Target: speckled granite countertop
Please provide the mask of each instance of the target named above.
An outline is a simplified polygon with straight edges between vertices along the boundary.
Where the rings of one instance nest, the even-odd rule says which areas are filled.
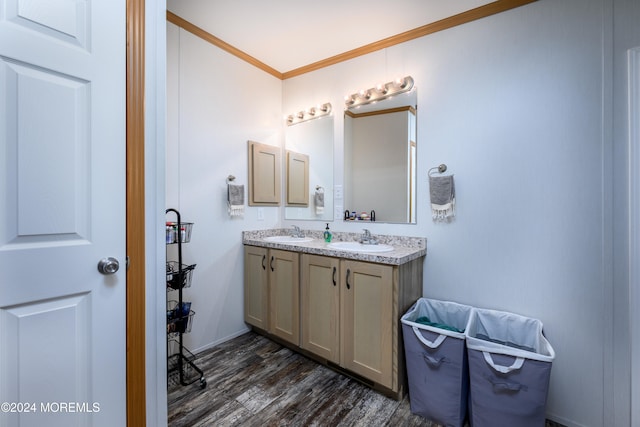
[[[278,249],[313,254],[385,264],[400,265],[426,255],[426,238],[416,237],[381,235],[373,235],[380,243],[393,246],[394,250],[389,252],[367,253],[333,249],[328,247],[328,243],[324,242],[323,231],[311,230],[302,230],[306,236],[314,239],[313,241],[301,243],[280,243],[265,241],[265,237],[282,235],[287,236],[291,234],[291,229],[271,229],[267,230],[242,231],[243,244],[247,245]],[[332,232],[333,236],[332,242],[347,241],[358,241],[361,235],[360,233]]]

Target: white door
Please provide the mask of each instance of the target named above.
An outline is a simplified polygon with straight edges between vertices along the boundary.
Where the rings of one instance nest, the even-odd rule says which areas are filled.
[[[125,0],[0,0],[0,426],[126,426],[125,326]],[[119,260],[120,270],[111,275],[99,273],[97,263],[106,256]]]

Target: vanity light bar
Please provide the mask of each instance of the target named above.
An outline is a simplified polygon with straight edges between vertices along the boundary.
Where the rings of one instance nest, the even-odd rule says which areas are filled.
[[[286,121],[289,126],[305,121],[314,119],[326,116],[331,113],[332,107],[330,103],[324,103],[324,104],[311,108],[305,111],[301,111],[296,114],[291,114],[286,117]]]
[[[347,108],[351,108],[379,101],[388,98],[392,96],[410,91],[414,85],[414,80],[410,75],[384,84],[380,84],[374,88],[371,88],[367,90],[362,90],[354,94],[345,96],[345,104]]]

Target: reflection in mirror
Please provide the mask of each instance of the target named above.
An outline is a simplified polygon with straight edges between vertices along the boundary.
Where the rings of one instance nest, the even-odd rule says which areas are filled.
[[[286,149],[286,205],[289,206],[307,207],[309,204],[309,178],[308,174],[309,162],[309,156]]]
[[[333,141],[334,129],[332,116],[323,117],[287,126],[285,137],[285,149],[289,152],[305,155],[307,159],[308,177],[307,189],[308,193],[308,204],[300,203],[295,206],[285,206],[285,219],[292,220],[314,220],[329,221],[333,220]]]
[[[373,212],[377,222],[396,223],[416,223],[416,121],[417,95],[415,87],[411,92],[399,95],[371,104],[345,110],[344,139],[344,205],[345,209],[355,214],[355,220],[372,220]],[[345,220],[354,220],[354,215],[345,216]]]

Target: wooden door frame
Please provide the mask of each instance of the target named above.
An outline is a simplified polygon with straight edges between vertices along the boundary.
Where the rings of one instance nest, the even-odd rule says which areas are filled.
[[[126,328],[126,380],[127,426],[146,426],[146,384],[145,361],[146,357],[145,290],[145,172],[144,164],[145,122],[145,0],[126,0],[126,188],[126,251],[127,255]]]

